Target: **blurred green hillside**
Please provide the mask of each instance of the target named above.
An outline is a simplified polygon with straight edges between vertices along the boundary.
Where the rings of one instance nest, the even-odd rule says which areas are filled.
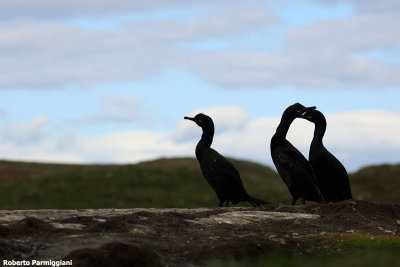
[[[68,209],[91,208],[133,208],[137,207],[176,208],[215,207],[218,203],[216,196],[203,177],[196,160],[192,158],[176,158],[172,159],[161,159],[137,164],[123,165],[70,165],[0,161],[0,209],[34,209],[53,208]],[[350,176],[354,198],[373,201],[390,202],[400,202],[400,165],[383,165],[364,168]],[[240,172],[244,185],[250,194],[274,203],[290,203],[290,194],[277,173],[268,167],[258,164],[246,161],[231,159]],[[248,206],[247,202],[239,205]]]

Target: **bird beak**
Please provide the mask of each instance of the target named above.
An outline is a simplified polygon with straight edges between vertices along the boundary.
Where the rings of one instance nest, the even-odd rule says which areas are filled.
[[[311,106],[313,107],[306,107],[303,111],[302,115],[299,117],[307,120],[310,119],[306,117],[308,117],[307,112],[313,110],[317,109],[316,108],[316,106]]]
[[[302,110],[305,112],[312,110],[315,110],[316,108],[316,106],[312,106],[310,107],[306,107]]]
[[[317,109],[316,108],[316,106],[312,106],[310,107],[305,107],[303,110],[302,116],[300,117],[304,117],[307,112],[308,111]]]
[[[305,112],[299,117],[307,120],[308,120],[309,114],[308,116],[307,112]]]
[[[190,117],[185,116],[184,119],[195,121],[195,119]]]

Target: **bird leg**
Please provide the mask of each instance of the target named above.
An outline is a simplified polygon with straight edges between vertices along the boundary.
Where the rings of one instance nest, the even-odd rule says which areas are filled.
[[[296,204],[297,198],[293,197],[292,200],[291,205],[295,206],[294,205]]]
[[[229,201],[228,199],[225,203],[225,207],[228,207],[229,205]]]
[[[301,200],[302,205],[305,205],[305,199],[303,197]]]
[[[219,205],[219,207],[223,207],[223,205],[224,201],[222,200],[220,200]]]

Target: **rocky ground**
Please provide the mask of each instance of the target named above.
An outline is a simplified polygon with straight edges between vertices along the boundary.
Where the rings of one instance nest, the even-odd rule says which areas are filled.
[[[88,210],[30,210],[0,211],[0,259],[15,260],[29,259],[48,260],[73,260],[73,266],[159,266],[188,266],[205,264],[212,259],[239,258],[250,258],[259,256],[273,250],[287,251],[304,254],[311,254],[330,249],[327,239],[346,235],[359,234],[382,235],[400,237],[400,203],[375,203],[363,201],[347,201],[335,204],[296,206],[273,204],[260,208],[171,209],[110,209]]]

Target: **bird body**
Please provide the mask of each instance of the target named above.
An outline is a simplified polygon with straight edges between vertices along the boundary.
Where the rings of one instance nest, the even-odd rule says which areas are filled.
[[[240,178],[240,174],[231,162],[230,162],[216,151],[210,148],[204,150],[201,158],[199,161],[200,167],[203,175],[209,184],[214,190],[222,203],[226,201],[231,201],[233,205],[243,201],[247,201],[249,196],[245,190]]]
[[[307,108],[300,104],[296,103],[286,109],[282,116],[281,121],[277,128],[276,132],[272,138],[270,144],[271,152],[271,156],[279,174],[284,182],[287,186],[289,191],[292,196],[292,200],[291,204],[294,206],[298,198],[302,198],[303,205],[306,200],[322,203],[326,202],[318,188],[314,172],[310,164],[307,160],[286,138],[287,133],[291,124],[295,118],[300,117],[306,110],[315,108],[316,107]]]
[[[215,150],[211,148],[214,134],[214,125],[211,118],[201,113],[192,118],[186,116],[185,118],[193,121],[201,127],[203,131],[202,136],[196,147],[195,153],[204,177],[216,193],[220,201],[218,206],[222,207],[223,205],[228,206],[230,200],[234,205],[242,201],[249,201],[254,206],[259,206],[267,203],[260,199],[255,198],[249,195],[246,191],[241,180],[239,173],[233,164]]]
[[[326,201],[335,202],[352,199],[351,189],[347,171],[338,159],[327,150],[323,144],[323,139],[326,129],[327,124],[324,115],[319,111],[313,110],[305,113],[302,118],[309,120],[315,124],[314,136],[310,146],[309,157],[309,161],[316,175],[318,187]]]

